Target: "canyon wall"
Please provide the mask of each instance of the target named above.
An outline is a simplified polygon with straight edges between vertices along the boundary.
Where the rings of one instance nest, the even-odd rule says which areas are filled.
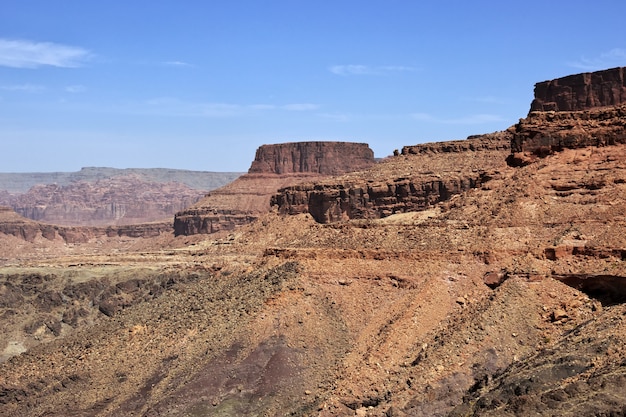
[[[253,221],[261,214],[270,210],[270,199],[280,188],[306,181],[318,180],[328,176],[366,169],[375,164],[373,152],[367,144],[340,142],[296,142],[259,146],[248,173],[222,188],[213,191],[193,206],[176,214],[174,220],[174,229],[175,235],[207,234],[225,230],[230,230]]]
[[[280,213],[289,214],[310,213],[317,222],[326,223],[351,219],[381,218],[397,213],[423,210],[455,195],[479,186],[489,179],[489,171],[503,165],[510,148],[510,132],[497,133],[470,137],[466,140],[434,143],[404,147],[401,154],[381,162],[381,169],[397,173],[395,177],[376,178],[376,170],[368,171],[367,176],[358,175],[332,178],[325,181],[295,185],[283,188],[272,197],[271,204],[277,207]]]
[[[67,244],[84,243],[96,237],[154,237],[172,232],[172,223],[168,221],[139,224],[99,227],[75,226],[65,226],[41,223],[27,219],[17,214],[9,207],[0,206],[0,233],[17,237],[32,243],[38,238],[44,238],[50,240],[61,239]]]
[[[248,172],[251,174],[258,173],[288,174],[293,173],[314,173],[324,175],[336,175],[348,172],[366,169],[375,163],[373,152],[366,143],[336,142],[294,142],[260,146],[257,150],[255,158]]]
[[[605,146],[626,143],[626,81],[624,77],[626,68],[616,68],[592,73],[578,74],[536,84],[535,95],[528,116],[510,129],[513,134],[511,145],[512,154],[508,161],[512,165],[527,164],[536,159],[567,148],[572,149],[593,146]]]
[[[0,205],[9,206],[22,215],[33,220],[54,224],[70,226],[99,226],[135,224],[169,219],[177,212],[186,208],[197,202],[210,190],[236,178],[240,174],[232,173],[216,173],[161,169],[130,169],[120,170],[109,168],[84,168],[77,173],[47,173],[0,174],[0,187],[7,187],[4,191],[0,188]],[[28,191],[19,193],[9,191],[18,189],[22,190],[25,186],[29,186]],[[11,185],[11,180],[15,180],[17,184]],[[33,181],[44,181],[32,185]],[[193,188],[203,186],[208,188]]]
[[[531,105],[531,111],[578,111],[598,107],[613,106],[626,103],[626,80],[625,76],[626,68],[620,67],[589,73],[582,73],[535,84],[534,99]]]

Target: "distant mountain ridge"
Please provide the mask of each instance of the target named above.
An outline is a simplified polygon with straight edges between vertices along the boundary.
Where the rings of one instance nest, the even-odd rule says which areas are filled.
[[[80,171],[72,172],[53,172],[7,173],[0,172],[0,191],[4,190],[10,193],[26,193],[33,185],[52,184],[64,186],[77,181],[93,182],[99,180],[121,176],[136,175],[149,182],[157,182],[161,183],[172,182],[182,183],[191,188],[201,190],[211,190],[222,186],[234,180],[244,173],[237,172],[221,172],[201,171],[161,168],[130,168],[122,169],[106,167],[83,167]]]
[[[219,188],[239,177],[240,173],[226,173],[182,170],[158,168],[150,169],[131,168],[127,169],[103,168],[88,167],[76,172],[32,173],[0,173],[0,206],[8,206],[24,217],[45,223],[70,226],[102,226],[125,225],[159,221],[173,217],[175,213],[192,205],[213,189]]]

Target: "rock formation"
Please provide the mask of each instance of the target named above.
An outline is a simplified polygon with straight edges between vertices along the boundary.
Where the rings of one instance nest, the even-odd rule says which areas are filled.
[[[213,173],[159,169],[134,169],[120,170],[104,168],[84,168],[76,173],[0,174],[0,186],[7,187],[11,191],[31,185],[33,181],[45,181],[32,185],[26,193],[0,192],[0,205],[10,206],[21,215],[37,221],[68,226],[92,226],[125,225],[157,221],[169,218],[179,211],[190,206],[204,196],[210,188],[196,188],[186,185],[183,181],[196,187],[201,186],[223,185],[225,181],[234,179],[239,175],[235,173]],[[12,185],[11,180],[17,181]]]
[[[310,213],[317,222],[324,223],[352,219],[375,219],[398,213],[423,210],[460,193],[479,186],[489,178],[489,171],[503,165],[505,159],[509,152],[511,136],[509,132],[498,133],[471,137],[466,140],[424,144],[404,147],[401,154],[382,162],[381,169],[397,171],[398,176],[376,180],[366,180],[357,175],[341,177],[282,188],[270,201],[281,213],[288,214]]]
[[[582,148],[588,146],[603,146],[626,143],[626,82],[624,78],[625,68],[617,68],[609,70],[575,75],[536,84],[535,96],[528,116],[509,130],[514,134],[511,144],[512,157],[508,161],[514,165],[529,163],[538,157],[544,157],[550,153],[568,148]]]
[[[30,220],[23,217],[14,212],[11,208],[0,206],[0,234],[11,235],[22,239],[28,242],[32,242],[39,238],[44,238],[48,240],[60,239],[69,244],[84,243],[94,238],[105,236],[108,237],[123,236],[136,238],[139,237],[154,237],[164,234],[172,233],[172,223],[169,221],[127,225],[100,227],[76,226],[66,226],[46,224]]]
[[[249,174],[260,173],[286,174],[295,173],[312,173],[324,175],[336,175],[368,168],[374,163],[374,154],[367,144],[363,143],[337,142],[295,142],[261,146],[257,149],[255,158],[248,172]]]
[[[626,67],[620,67],[611,69],[589,73],[582,73],[535,84],[534,99],[531,105],[531,111],[579,111],[592,108],[618,105],[626,103]]]
[[[281,187],[333,175],[362,170],[375,164],[373,152],[366,144],[342,142],[296,142],[261,146],[257,151],[248,173],[240,177],[236,181],[210,193],[206,197],[190,208],[177,213],[174,220],[175,235],[188,235],[213,233],[223,230],[230,230],[253,221],[261,214],[270,210],[270,197]]]
[[[155,238],[146,246],[105,246],[97,239],[74,245],[36,235],[32,242],[0,233],[0,416],[168,416],[195,415],[363,417],[424,416],[622,416],[626,414],[626,220],[626,145],[617,141],[553,150],[517,167],[505,164],[509,143],[519,131],[514,129],[461,141],[411,146],[363,171],[334,177],[300,173],[311,185],[301,185],[303,211],[308,213],[317,182],[324,197],[342,189],[365,189],[369,197],[358,209],[370,219],[320,224],[308,214],[284,216],[272,211],[229,236]],[[214,207],[247,210],[268,205],[265,199],[248,197],[266,193],[273,178],[286,178],[274,173],[257,173],[211,196]],[[557,133],[569,130],[548,119],[549,112],[537,113],[536,130]],[[467,186],[427,188],[425,184],[480,178]],[[426,211],[403,212],[424,207],[409,199],[419,197],[433,201]],[[331,208],[342,202],[342,194],[325,200]],[[4,209],[0,215],[18,222],[15,214]],[[21,245],[17,257],[4,249]],[[557,119],[571,112],[553,112]],[[352,217],[349,209],[336,215]]]

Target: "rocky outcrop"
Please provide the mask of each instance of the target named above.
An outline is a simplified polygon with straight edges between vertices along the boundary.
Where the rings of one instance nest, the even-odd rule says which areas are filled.
[[[248,173],[222,188],[213,191],[200,201],[188,209],[178,212],[174,219],[174,230],[176,235],[208,234],[226,230],[230,230],[253,221],[261,214],[270,210],[270,199],[280,188],[306,181],[319,180],[327,176],[366,169],[375,163],[373,153],[367,144],[339,142],[298,142],[272,145],[263,145],[257,151]]]
[[[2,198],[2,190],[12,193],[26,193],[31,188],[36,185],[55,184],[59,186],[65,186],[75,182],[86,182],[91,183],[112,178],[134,176],[146,182],[164,183],[173,182],[179,183],[196,190],[211,190],[222,186],[232,181],[242,174],[237,172],[219,172],[197,171],[163,168],[131,168],[121,169],[105,167],[85,167],[75,172],[40,172],[8,173],[0,172],[0,198]]]
[[[536,83],[534,93],[535,97],[531,105],[531,111],[579,111],[599,107],[619,105],[626,102],[626,67],[620,67],[596,72],[576,74],[548,81]]]
[[[173,182],[166,183],[148,182],[137,176],[124,176],[90,182],[86,181],[76,181],[64,186],[54,184],[38,185],[31,188],[27,193],[14,196],[2,203],[11,207],[21,215],[36,221],[69,226],[97,226],[134,224],[155,221],[169,218],[179,211],[198,201],[207,192],[190,188],[182,184]]]
[[[626,143],[626,81],[625,77],[626,68],[616,68],[598,72],[578,74],[536,84],[535,95],[528,116],[509,129],[513,136],[511,144],[511,155],[508,160],[509,164],[515,166],[525,165],[554,152],[591,146],[598,147]]]
[[[506,132],[498,132],[493,134],[477,135],[470,136],[464,140],[460,140],[428,143],[403,147],[401,153],[404,155],[416,154],[420,155],[429,154],[455,153],[487,151],[508,151],[510,148],[510,135]]]
[[[270,201],[281,213],[288,214],[310,213],[317,222],[326,223],[351,219],[381,218],[397,213],[423,210],[442,201],[448,200],[451,196],[479,186],[489,179],[488,170],[503,164],[509,150],[510,134],[506,132],[471,137],[463,141],[433,143],[404,147],[401,154],[381,163],[387,165],[401,164],[405,166],[404,175],[391,179],[375,180],[376,174],[369,171],[360,177],[340,178],[332,181],[295,185],[283,188]],[[438,166],[437,161],[447,159]],[[466,166],[471,161],[478,162]],[[390,168],[399,172],[403,170]]]
[[[66,243],[84,243],[98,237],[130,237],[135,238],[144,237],[154,237],[164,234],[168,234],[172,232],[172,223],[168,221],[129,225],[98,227],[64,226],[41,223],[24,218],[14,212],[11,208],[0,206],[0,233],[17,237],[29,242],[33,242],[38,238],[44,238],[50,240],[61,239]]]
[[[258,217],[252,214],[236,210],[211,209],[210,207],[201,208],[186,210],[176,215],[174,223],[174,232],[176,236],[184,235],[186,236],[198,234],[209,234],[227,230],[232,230],[239,226],[245,225],[255,220]]]
[[[306,173],[314,173],[324,175],[336,175],[368,168],[375,163],[373,152],[366,143],[335,142],[296,142],[261,146],[257,149],[255,158],[248,173],[271,173],[275,174]]]
[[[544,156],[552,152],[562,150],[566,148],[580,148],[588,146],[605,146],[626,143],[626,104],[621,106],[592,109],[583,111],[565,112],[531,112],[527,118],[523,119],[511,129],[513,133],[511,148],[513,153],[523,153]]]
[[[77,173],[23,174],[0,174],[0,187],[20,188],[32,181],[52,181],[33,185],[27,192],[18,194],[0,191],[0,205],[10,206],[21,215],[36,221],[69,226],[100,226],[138,224],[170,218],[177,212],[190,206],[202,198],[211,187],[220,186],[239,175],[235,173],[212,173],[176,170],[156,169],[133,169],[119,170],[104,168],[84,168]],[[17,182],[14,187],[5,183],[14,178]],[[199,186],[205,186],[208,188],[194,188]]]

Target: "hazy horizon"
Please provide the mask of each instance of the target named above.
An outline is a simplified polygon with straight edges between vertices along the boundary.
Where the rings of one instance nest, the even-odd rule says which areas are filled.
[[[277,0],[262,4],[254,1],[216,2],[189,1],[184,3],[113,0],[105,3],[6,0],[0,8],[0,137],[5,157],[0,172],[75,172],[82,167],[163,168],[218,172],[246,172],[257,148],[264,144],[313,140],[366,142],[379,159],[406,145],[457,139],[507,129],[528,113],[535,83],[572,74],[626,65],[626,44],[621,30],[626,4],[602,0],[589,7],[589,2],[543,2],[532,0],[521,4],[491,1],[395,2],[326,1],[311,3]]]

